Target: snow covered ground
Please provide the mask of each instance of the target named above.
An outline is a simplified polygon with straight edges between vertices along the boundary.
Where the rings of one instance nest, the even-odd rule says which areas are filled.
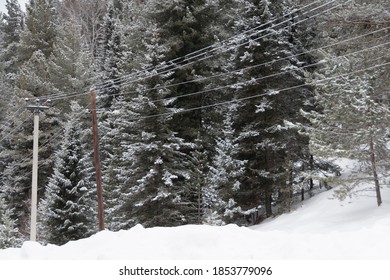
[[[146,229],[141,226],[137,226],[127,231],[112,232],[104,231],[84,240],[70,242],[62,246],[49,245],[45,246],[32,242],[24,242],[23,248],[0,250],[0,259],[13,260],[27,259],[74,260],[80,259],[89,260],[96,260],[100,259],[111,260],[129,259],[136,260],[210,260],[214,259],[223,260],[263,259],[270,260],[338,260],[342,259],[355,260],[367,260],[390,259],[390,188],[382,188],[383,203],[381,207],[377,207],[375,198],[368,196],[349,198],[341,202],[333,198],[332,190],[320,194],[311,199],[304,201],[296,210],[265,222],[257,226],[248,228],[231,225],[220,227],[201,225],[192,225],[170,228],[150,228]]]

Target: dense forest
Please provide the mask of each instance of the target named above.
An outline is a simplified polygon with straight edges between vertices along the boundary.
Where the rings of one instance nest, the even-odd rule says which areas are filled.
[[[33,113],[25,106],[46,104],[50,108],[40,113],[38,192],[38,240],[43,243],[61,244],[92,235],[98,231],[96,182],[91,123],[92,109],[97,113],[103,192],[105,228],[115,231],[141,224],[146,227],[197,224],[222,225],[226,224],[253,225],[269,217],[290,211],[296,202],[332,187],[341,170],[330,159],[337,157],[355,158],[362,163],[363,180],[371,181],[377,204],[381,204],[381,188],[389,184],[382,174],[389,170],[390,114],[389,86],[390,2],[385,0],[360,1],[328,0],[30,0],[24,13],[17,0],[6,0],[7,13],[1,14],[0,36],[0,248],[17,246],[29,238],[30,218],[33,133]],[[353,192],[356,182],[349,182],[336,193],[341,198]],[[97,108],[91,109],[89,93],[92,89],[97,95]]]

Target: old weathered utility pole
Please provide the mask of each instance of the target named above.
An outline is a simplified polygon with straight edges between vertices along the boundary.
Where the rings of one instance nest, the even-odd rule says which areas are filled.
[[[26,106],[27,109],[33,111],[34,115],[34,123],[33,146],[33,158],[32,177],[32,181],[31,204],[31,213],[30,236],[30,241],[36,241],[37,229],[36,231],[37,217],[38,193],[38,153],[39,131],[39,112],[43,110],[49,109],[49,107],[44,105],[46,103],[51,101],[49,100],[44,100],[36,99],[37,105],[30,105]],[[38,105],[43,101],[43,105]],[[28,101],[28,99],[25,100]]]
[[[93,142],[94,152],[94,163],[96,175],[97,192],[98,202],[98,211],[99,231],[104,230],[104,215],[103,200],[102,181],[101,170],[100,159],[98,130],[96,110],[96,96],[95,92],[92,88],[90,91],[91,106],[92,120]]]

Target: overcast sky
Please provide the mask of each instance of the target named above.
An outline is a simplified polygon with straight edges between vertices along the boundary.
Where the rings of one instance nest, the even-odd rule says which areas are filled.
[[[0,0],[0,11],[2,12],[6,12],[5,3],[6,5],[6,0]],[[25,3],[29,0],[18,0],[19,3],[23,11],[25,11]]]

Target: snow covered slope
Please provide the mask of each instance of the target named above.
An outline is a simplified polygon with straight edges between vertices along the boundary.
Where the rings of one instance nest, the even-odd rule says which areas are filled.
[[[31,242],[25,242],[21,249],[8,249],[0,251],[0,259],[389,259],[390,245],[390,193],[387,188],[383,193],[384,201],[382,206],[378,208],[375,203],[375,199],[367,197],[349,200],[342,203],[331,199],[331,192],[323,193],[305,203],[297,210],[255,227],[246,228],[230,225],[222,227],[200,226],[185,226],[173,228],[155,228],[145,229],[139,226],[127,231],[113,232],[103,231],[87,239],[71,242],[61,246],[48,245],[44,246]]]
[[[383,203],[381,207],[377,207],[375,198],[366,196],[351,198],[341,202],[333,198],[333,191],[328,191],[302,203],[295,211],[267,221],[260,225],[248,228],[231,225],[220,227],[190,225],[172,228],[151,228],[147,229],[137,226],[127,231],[113,232],[103,231],[87,239],[71,242],[61,246],[48,245],[42,246],[33,242],[25,242],[23,248],[0,250],[0,259],[131,259],[146,260],[150,259],[181,260],[197,259],[202,260],[218,259],[222,260],[245,259],[266,259],[270,260],[293,259],[320,259],[324,260],[353,259],[390,259],[390,188],[383,188]]]

